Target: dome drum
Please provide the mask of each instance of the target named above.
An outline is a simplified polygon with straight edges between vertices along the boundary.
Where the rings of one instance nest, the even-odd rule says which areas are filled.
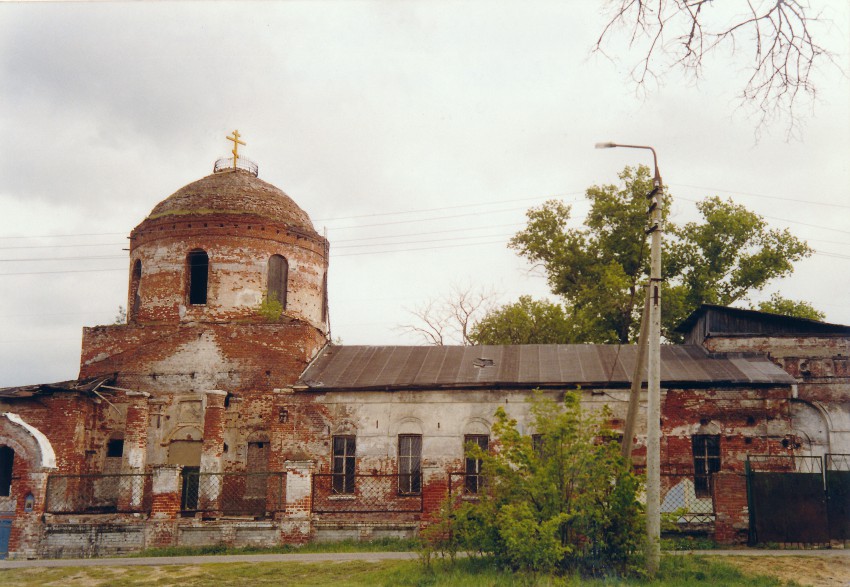
[[[270,318],[259,315],[260,304],[269,296],[279,301],[286,316],[302,320],[327,334],[326,277],[328,262],[328,242],[314,230],[307,215],[282,191],[242,171],[211,175],[183,188],[156,206],[151,215],[131,232],[128,316],[130,322],[138,324],[205,322],[261,322]]]

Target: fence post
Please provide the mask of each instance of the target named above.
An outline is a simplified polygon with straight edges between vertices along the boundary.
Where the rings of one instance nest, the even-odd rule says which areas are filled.
[[[312,479],[315,467],[315,461],[286,461],[284,466],[286,471],[285,516],[281,523],[282,541],[286,543],[301,543],[308,542],[311,536],[312,508]]]
[[[143,504],[145,479],[143,475],[146,465],[147,441],[147,432],[149,417],[148,393],[129,391],[125,393],[129,401],[127,408],[124,442],[124,452],[122,461],[121,472],[124,476],[120,477],[118,492],[118,511],[138,511]]]
[[[206,406],[204,414],[203,442],[200,466],[201,477],[199,481],[199,509],[209,512],[219,510],[219,502],[222,486],[222,461],[224,445],[225,410],[224,403],[227,393],[219,390],[210,390],[206,392]],[[203,475],[205,473],[214,473],[211,475]]]

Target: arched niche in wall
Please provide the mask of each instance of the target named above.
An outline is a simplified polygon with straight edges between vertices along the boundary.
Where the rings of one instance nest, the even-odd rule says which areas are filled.
[[[828,416],[819,405],[802,400],[792,399],[790,403],[792,432],[800,446],[798,447],[802,455],[820,457],[830,452],[830,424]]]
[[[122,460],[124,449],[124,436],[123,432],[113,432],[107,440],[104,447],[103,462],[103,473],[108,474],[115,474],[121,472]]]

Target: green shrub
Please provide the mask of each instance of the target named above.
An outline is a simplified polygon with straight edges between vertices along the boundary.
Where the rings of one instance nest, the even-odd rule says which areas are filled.
[[[613,434],[604,424],[609,414],[589,415],[582,410],[578,393],[569,391],[560,405],[538,393],[532,400],[533,425],[539,440],[519,432],[516,420],[510,419],[502,407],[497,410],[493,431],[497,450],[487,453],[476,446],[467,446],[467,458],[482,459],[485,478],[484,488],[477,501],[448,500],[442,509],[433,536],[426,531],[425,542],[437,550],[476,552],[494,557],[497,564],[517,571],[532,572],[576,571],[588,575],[624,574],[632,569],[641,552],[642,507],[637,500],[640,482],[623,460]]]
[[[283,313],[283,306],[280,301],[269,297],[267,293],[265,293],[262,300],[256,309],[257,313],[266,320],[270,322],[275,322],[279,321]]]

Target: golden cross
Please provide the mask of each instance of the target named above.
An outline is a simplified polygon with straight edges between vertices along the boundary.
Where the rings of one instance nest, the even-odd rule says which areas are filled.
[[[234,130],[231,136],[225,137],[234,143],[234,147],[232,151],[233,155],[233,165],[234,171],[237,167],[238,153],[238,145],[246,146],[246,143],[240,140],[239,141],[240,134],[238,130]]]

